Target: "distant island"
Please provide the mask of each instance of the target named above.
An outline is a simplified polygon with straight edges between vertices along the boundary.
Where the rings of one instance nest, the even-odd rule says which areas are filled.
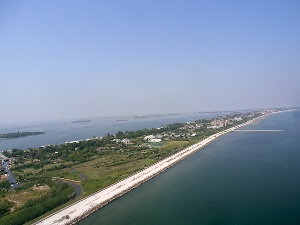
[[[0,134],[0,139],[11,139],[21,137],[36,135],[45,134],[45,132],[18,132],[16,133],[12,133]]]
[[[72,121],[72,123],[79,123],[90,122],[90,120],[75,120],[77,121]]]

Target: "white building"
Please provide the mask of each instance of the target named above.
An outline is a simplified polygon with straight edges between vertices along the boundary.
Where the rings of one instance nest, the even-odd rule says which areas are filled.
[[[144,140],[148,140],[155,139],[155,136],[153,135],[147,135],[149,136],[145,136],[144,139]]]
[[[148,141],[149,142],[154,143],[158,143],[162,141],[163,140],[155,138]]]
[[[129,144],[130,142],[130,140],[126,138],[124,140],[123,138],[121,142],[124,144]]]

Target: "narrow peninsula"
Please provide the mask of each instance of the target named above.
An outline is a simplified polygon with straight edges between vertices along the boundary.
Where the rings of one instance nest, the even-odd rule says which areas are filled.
[[[283,110],[258,110],[260,111],[232,112],[225,115],[183,123],[175,123],[149,129],[144,129],[133,131],[120,131],[115,134],[108,134],[102,137],[96,136],[86,140],[67,142],[60,145],[50,145],[37,148],[30,148],[26,150],[14,149],[3,152],[3,157],[7,157],[11,163],[10,168],[19,184],[18,190],[3,192],[3,201],[6,206],[6,211],[0,218],[0,224],[14,225],[16,220],[20,225],[29,222],[40,225],[61,224],[73,224],[117,198],[143,183],[209,144],[218,137],[229,132],[235,131],[239,128],[267,115],[279,112]],[[77,198],[74,189],[65,181],[71,181],[82,187],[83,195]],[[62,209],[37,221],[37,218],[57,209],[58,206]],[[57,178],[64,183],[56,182]]]

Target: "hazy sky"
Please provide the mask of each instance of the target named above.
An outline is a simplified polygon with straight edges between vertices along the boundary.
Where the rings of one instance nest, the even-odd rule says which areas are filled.
[[[81,118],[122,115],[242,109],[267,107],[300,106],[300,0],[240,1],[200,1],[151,0],[93,1],[10,1],[0,0],[0,122],[12,121]]]

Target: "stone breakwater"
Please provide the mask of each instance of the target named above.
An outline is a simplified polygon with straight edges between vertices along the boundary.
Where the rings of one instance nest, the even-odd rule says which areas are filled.
[[[212,135],[201,141],[178,152],[136,173],[95,193],[85,198],[62,209],[50,215],[33,224],[36,225],[53,225],[51,224],[59,225],[74,224],[94,212],[106,205],[117,198],[137,187],[180,161],[204,147],[218,137],[222,135],[235,130],[254,121],[255,118],[244,123]],[[256,119],[263,117],[262,115]]]

